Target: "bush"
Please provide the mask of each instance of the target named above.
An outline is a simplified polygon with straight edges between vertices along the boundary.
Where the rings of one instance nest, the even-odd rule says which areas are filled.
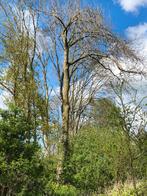
[[[106,186],[111,184],[113,180],[113,171],[111,165],[111,160],[104,148],[104,141],[97,130],[95,129],[91,129],[87,130],[85,129],[80,132],[74,140],[73,143],[73,150],[72,150],[70,159],[68,167],[69,175],[68,173],[69,178],[69,182],[79,189],[92,192],[95,191],[101,192],[105,187]]]
[[[12,195],[19,195],[28,196],[41,195],[43,183],[44,183],[43,177],[45,172],[43,163],[41,157],[40,149],[37,143],[32,141],[33,133],[31,128],[31,124],[28,124],[27,120],[23,112],[16,108],[10,108],[10,110],[4,111],[0,111],[0,195],[6,194],[7,195],[11,194]]]
[[[74,186],[70,185],[61,185],[57,183],[51,182],[47,184],[46,189],[47,194],[54,196],[77,196],[78,194],[78,192]]]
[[[114,130],[110,128],[99,128],[94,126],[92,127],[89,126],[79,131],[73,140],[72,145],[70,158],[69,163],[67,167],[67,171],[68,181],[70,183],[78,189],[88,192],[94,192],[103,193],[106,188],[113,185],[117,181],[125,182],[129,176],[130,168],[129,161],[130,157],[125,137],[121,131],[122,130]]]
[[[136,194],[136,192],[132,184],[133,183],[127,183],[127,182],[122,186],[115,185],[113,189],[112,190],[107,192],[107,195],[110,196],[135,196]],[[146,187],[145,182],[138,182],[137,185],[137,192],[139,196],[143,196],[147,195],[147,191]]]

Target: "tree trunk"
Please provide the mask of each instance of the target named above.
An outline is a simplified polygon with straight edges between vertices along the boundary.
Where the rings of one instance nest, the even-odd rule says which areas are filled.
[[[62,109],[63,107],[62,120],[62,138],[63,152],[62,169],[62,178],[63,183],[66,183],[65,172],[69,155],[69,112],[70,108],[69,101],[69,92],[70,84],[69,69],[69,65],[68,60],[69,50],[67,40],[67,32],[65,32],[64,36],[63,34],[64,44],[64,56],[63,71],[64,75],[63,80],[63,86],[62,90],[63,98]]]

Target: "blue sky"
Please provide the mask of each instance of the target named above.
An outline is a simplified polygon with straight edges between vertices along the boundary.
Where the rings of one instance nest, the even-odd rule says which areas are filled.
[[[125,35],[125,31],[128,27],[133,26],[138,26],[139,24],[143,24],[147,22],[147,0],[87,0],[83,0],[83,3],[87,3],[93,5],[91,6],[96,6],[100,7],[103,11],[106,19],[109,24],[109,22],[112,24],[113,30],[123,36]]]

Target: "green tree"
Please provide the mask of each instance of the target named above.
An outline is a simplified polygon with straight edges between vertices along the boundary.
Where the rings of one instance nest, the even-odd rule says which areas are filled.
[[[122,132],[118,130],[114,132],[112,128],[108,128],[85,127],[80,131],[74,139],[72,144],[73,148],[71,155],[70,164],[70,168],[68,168],[69,180],[75,186],[80,189],[91,191],[98,191],[99,193],[105,189],[106,187],[111,185],[117,181],[125,181],[127,178],[129,170],[128,159],[128,152],[126,147],[125,137],[120,133]]]
[[[123,122],[120,108],[116,106],[110,99],[102,98],[91,104],[90,109],[88,114],[90,117],[86,123],[85,127],[82,128],[73,140],[72,145],[71,159],[69,164],[70,168],[67,167],[69,180],[75,186],[80,189],[85,189],[88,191],[98,191],[99,193],[109,186],[119,182],[124,183],[128,179],[130,179],[130,152],[128,146],[128,142],[127,137],[122,128]],[[130,143],[130,147],[133,153],[133,157],[137,157],[139,153],[137,144],[132,140]],[[136,170],[136,176],[139,171],[137,168],[137,163],[134,162]]]
[[[4,110],[6,111],[1,110],[0,113],[0,195],[20,195],[40,195],[39,193],[43,191],[42,189],[43,185],[44,168],[43,163],[41,159],[41,155],[39,152],[39,145],[30,140],[30,135],[33,140],[33,135],[32,128],[31,124],[28,124],[27,119],[23,112],[16,108],[11,106],[9,110]]]
[[[88,115],[90,117],[91,121],[92,124],[98,126],[98,127],[107,128],[105,127],[116,129],[114,128],[118,129],[118,127],[121,127],[122,120],[121,119],[121,111],[119,107],[117,107],[115,103],[111,99],[105,98],[98,98],[100,99],[93,100],[90,104],[90,109]]]
[[[143,129],[142,131],[138,133],[137,138],[138,142],[137,143],[138,150],[137,150],[135,162],[136,168],[136,172],[137,178],[141,179],[145,179],[147,176],[147,151],[146,153],[147,145],[147,132]]]

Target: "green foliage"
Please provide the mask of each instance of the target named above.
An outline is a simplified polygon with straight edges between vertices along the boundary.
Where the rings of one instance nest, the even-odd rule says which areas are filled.
[[[93,119],[92,124],[94,124],[102,128],[110,128],[110,127],[114,129],[114,128],[118,129],[118,127],[120,127],[122,123],[120,111],[120,108],[117,107],[113,101],[107,98],[100,98],[102,99],[94,100],[91,104],[90,117],[91,118]]]
[[[78,194],[78,192],[74,186],[70,185],[62,185],[57,183],[51,182],[49,183],[48,183],[46,187],[46,191],[49,195],[58,196],[77,196]]]
[[[37,142],[35,142],[33,138],[34,134],[34,130],[31,122],[28,123],[26,115],[20,110],[12,105],[11,104],[9,110],[0,110],[0,194],[2,195],[10,193],[20,196],[36,196],[49,195],[58,196],[99,195],[106,192],[105,191],[108,187],[112,187],[117,182],[124,183],[130,176],[130,156],[128,148],[128,141],[124,133],[119,126],[114,128],[113,126],[106,127],[98,126],[96,124],[85,127],[83,127],[71,141],[71,150],[68,162],[65,166],[66,179],[68,180],[68,184],[59,184],[56,179],[57,179],[56,173],[58,162],[58,154],[52,154],[49,156],[44,156]],[[131,140],[130,147],[134,158],[133,163],[136,178],[141,179],[145,178],[146,164],[145,150],[146,148],[146,133],[144,132],[138,136],[138,144]],[[122,187],[120,195],[126,196],[135,194],[133,187],[128,188]],[[114,189],[108,194],[113,195],[119,195],[119,191]],[[142,185],[136,187],[139,192],[144,191],[144,186]]]
[[[135,164],[137,168],[137,176],[139,179],[146,178],[147,176],[147,149],[146,151],[147,147],[147,132],[145,131],[144,131],[138,135],[138,148],[137,159],[135,160]]]
[[[31,141],[33,135],[31,127],[31,124],[28,124],[25,115],[18,109],[14,107],[11,107],[10,110],[2,111],[1,109],[0,116],[0,189],[1,195],[11,193],[11,194],[26,195],[38,195],[38,193],[42,191],[43,180],[44,172],[44,168],[43,163],[41,159],[41,155],[39,151],[39,146],[35,143]]]
[[[132,183],[127,183],[127,181],[124,185],[120,186],[117,185],[115,186],[114,187],[111,191],[108,191],[106,195],[111,196],[136,196],[136,190],[134,190]],[[143,196],[147,194],[147,191],[145,182],[138,182],[137,185],[137,192],[138,196]]]
[[[73,150],[71,154],[71,157],[69,165],[69,179],[72,175],[72,182],[75,187],[84,189],[85,190],[90,190],[97,191],[101,192],[105,187],[112,184],[116,178],[126,178],[124,170],[120,166],[126,158],[127,154],[124,149],[120,155],[120,146],[122,145],[123,137],[119,136],[118,138],[118,134],[114,133],[110,130],[91,128],[92,127],[85,129],[81,130],[74,140],[72,144],[73,146]],[[122,158],[121,163],[119,158]],[[127,167],[127,164],[124,166]],[[123,171],[119,171],[122,169]]]
[[[107,187],[112,186],[116,182],[120,182],[124,183],[127,179],[131,177],[130,158],[130,153],[128,147],[128,142],[126,136],[122,130],[114,130],[111,128],[98,128],[96,126],[92,127],[86,127],[81,130],[72,141],[72,150],[68,168],[69,173],[68,174],[69,178],[69,182],[71,182],[76,188],[91,192],[95,191],[99,193],[103,192]],[[135,157],[137,157],[139,152],[138,150],[138,146],[132,141],[130,145],[132,152],[132,156],[134,157],[133,161],[133,165],[135,173],[136,179],[140,170],[139,163],[139,159]]]

